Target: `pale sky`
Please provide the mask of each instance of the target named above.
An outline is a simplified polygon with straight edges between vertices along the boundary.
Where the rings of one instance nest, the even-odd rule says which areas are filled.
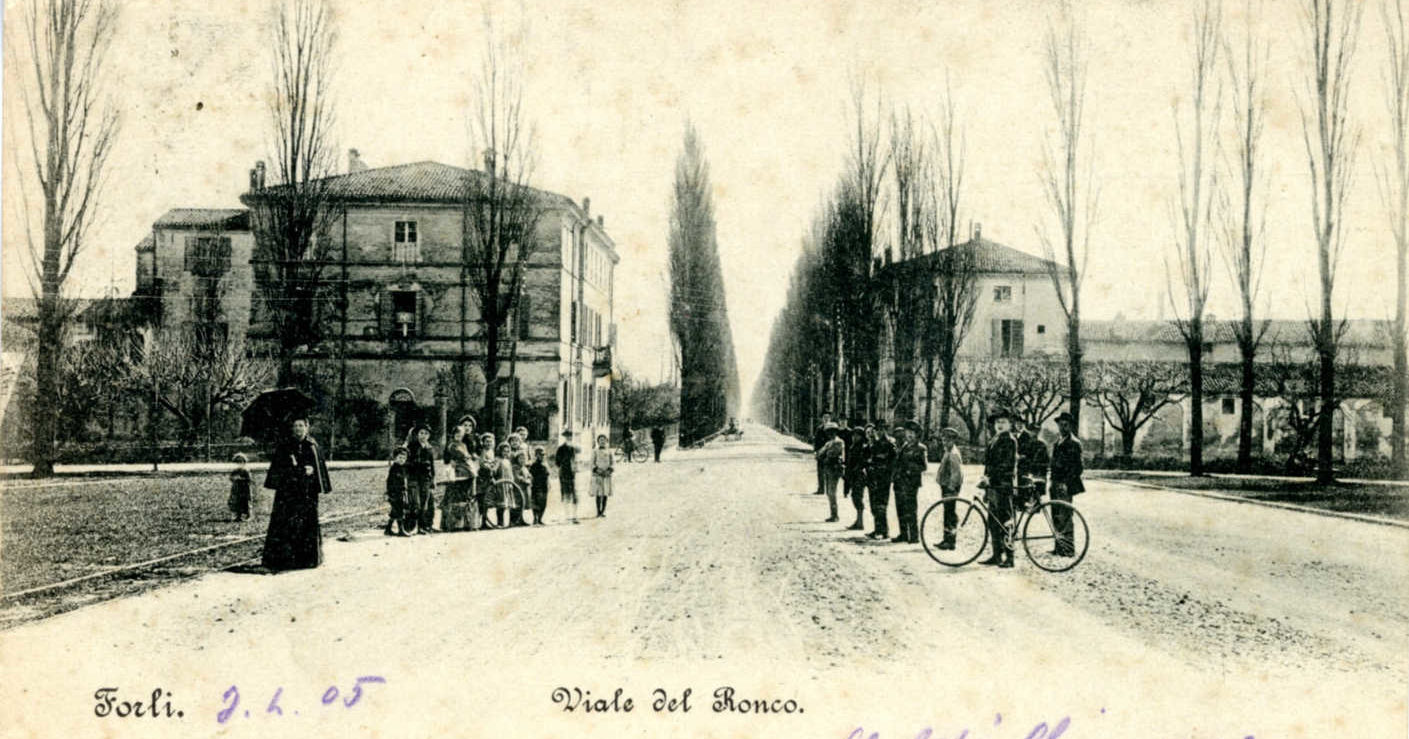
[[[616,310],[622,363],[633,372],[655,377],[666,349],[665,260],[670,185],[686,119],[698,127],[711,166],[726,289],[744,392],[749,394],[761,368],[772,319],[783,305],[789,272],[819,200],[834,184],[846,157],[849,81],[861,75],[890,104],[934,111],[948,70],[969,149],[961,222],[982,222],[984,237],[1039,254],[1036,228],[1048,215],[1037,176],[1042,137],[1053,118],[1042,80],[1042,31],[1053,2],[865,2],[774,0],[764,4],[608,2],[501,4],[490,9],[502,30],[527,21],[525,101],[538,130],[537,186],[592,201],[620,250]],[[263,99],[270,73],[262,0],[218,2],[128,2],[114,46],[111,91],[125,118],[91,244],[71,282],[74,294],[128,293],[134,285],[134,246],[163,212],[172,207],[236,207],[253,161],[267,157],[268,121]],[[1114,1],[1084,3],[1090,60],[1088,112],[1102,197],[1094,232],[1084,313],[1093,318],[1160,316],[1177,175],[1172,106],[1188,85],[1190,2]],[[339,149],[356,148],[372,167],[429,159],[462,166],[473,160],[464,112],[484,39],[482,3],[348,2],[337,5],[340,33],[337,109]],[[1304,90],[1298,3],[1270,2],[1265,21],[1274,42],[1266,75],[1269,261],[1264,299],[1274,317],[1301,318],[1316,301],[1314,247],[1296,93]],[[1386,318],[1392,309],[1394,259],[1372,167],[1389,143],[1381,71],[1386,60],[1377,2],[1369,4],[1362,31],[1352,103],[1363,137],[1337,305],[1355,317]],[[15,146],[27,148],[8,49],[6,53],[3,294],[28,295],[19,260]],[[1221,317],[1234,315],[1232,290],[1220,261],[1210,309]],[[1230,31],[1240,27],[1243,2],[1227,0]]]

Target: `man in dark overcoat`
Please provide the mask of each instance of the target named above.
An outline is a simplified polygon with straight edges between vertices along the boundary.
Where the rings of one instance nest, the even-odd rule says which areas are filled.
[[[1005,410],[996,410],[988,414],[994,429],[994,434],[985,453],[984,464],[984,477],[980,484],[985,490],[985,503],[990,514],[988,518],[989,537],[992,544],[992,555],[979,564],[1013,567],[1012,552],[1005,540],[1006,528],[1012,524],[1014,487],[1019,462],[1017,441],[1010,431],[1011,416]]]
[[[322,562],[321,539],[318,508],[320,494],[331,492],[331,483],[323,453],[309,433],[308,419],[301,416],[291,421],[291,435],[277,446],[271,458],[264,486],[275,491],[275,495],[262,556],[263,567],[275,571],[315,568]]]
[[[891,541],[895,543],[920,543],[917,518],[918,492],[928,465],[927,448],[917,440],[922,428],[914,421],[906,421],[902,426],[902,437],[892,475],[900,533]]]
[[[1081,443],[1074,435],[1075,418],[1069,413],[1064,411],[1056,418],[1059,430],[1059,439],[1053,446],[1051,464],[1051,500],[1070,503],[1074,495],[1084,492],[1082,455],[1083,451]],[[1075,556],[1072,526],[1070,512],[1063,507],[1053,506],[1053,524],[1059,540],[1051,553],[1060,556]]]
[[[897,450],[884,421],[879,419],[875,424],[874,437],[871,443],[869,464],[867,466],[867,484],[870,505],[873,516],[873,530],[868,536],[873,539],[883,540],[889,538],[888,529],[888,512],[893,473]]]

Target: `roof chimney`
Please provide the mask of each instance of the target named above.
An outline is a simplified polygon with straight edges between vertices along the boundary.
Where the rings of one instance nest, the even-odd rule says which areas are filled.
[[[981,222],[974,224],[973,235],[973,240],[978,242],[981,238],[982,228]]]
[[[265,164],[261,159],[255,163],[255,167],[250,170],[249,175],[249,186],[251,191],[256,191],[264,188],[265,182]]]
[[[363,171],[369,168],[361,159],[358,149],[351,147],[348,151],[348,161],[347,170],[349,174]]]
[[[483,152],[483,170],[492,177],[496,176],[497,164],[497,154],[493,148],[486,148]]]
[[[590,219],[590,213],[591,215],[590,206],[591,204],[590,197],[584,197],[582,203],[582,208],[586,216]]]
[[[597,222],[599,229],[604,228],[604,217],[601,213],[597,217]]]

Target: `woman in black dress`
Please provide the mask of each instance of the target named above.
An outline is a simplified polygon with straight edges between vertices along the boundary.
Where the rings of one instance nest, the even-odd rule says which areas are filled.
[[[279,445],[271,459],[264,486],[275,491],[275,495],[262,557],[264,567],[274,571],[313,568],[322,563],[321,534],[318,516],[319,495],[331,492],[331,486],[324,456],[317,444],[308,434],[309,426],[307,419],[299,417],[292,421],[292,436]]]

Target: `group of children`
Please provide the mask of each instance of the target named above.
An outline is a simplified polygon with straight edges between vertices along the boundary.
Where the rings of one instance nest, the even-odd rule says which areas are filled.
[[[407,443],[395,448],[386,483],[386,493],[391,512],[383,532],[393,536],[544,525],[549,491],[550,469],[542,446],[529,447],[527,428],[519,427],[498,445],[493,433],[476,434],[474,417],[463,416],[452,431],[440,458],[453,476],[440,484],[443,490],[437,505],[436,455],[428,425],[415,426]],[[558,476],[561,501],[569,508],[571,521],[578,524],[576,480],[579,451],[572,443],[572,432],[568,430],[555,451],[552,460]],[[606,503],[612,493],[613,456],[605,435],[598,437],[591,458],[592,476],[590,494],[596,499],[597,517],[605,517]],[[436,508],[440,509],[439,529],[435,528]]]

